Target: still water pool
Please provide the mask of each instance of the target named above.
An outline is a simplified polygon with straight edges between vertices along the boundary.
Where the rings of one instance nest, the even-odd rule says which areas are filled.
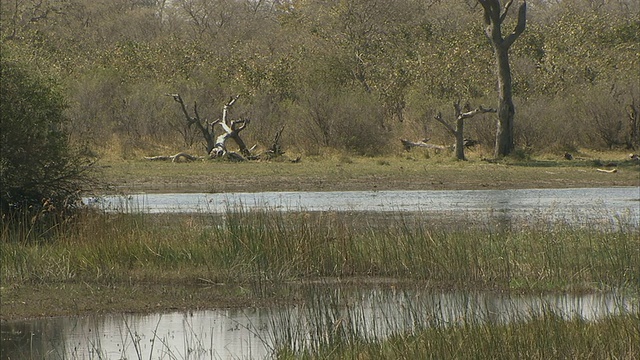
[[[580,317],[589,321],[612,315],[639,312],[638,299],[614,294],[562,295],[531,296],[460,292],[435,293],[425,289],[399,290],[390,285],[366,289],[344,288],[332,285],[307,289],[305,300],[295,305],[254,308],[164,313],[144,315],[123,314],[98,316],[49,318],[7,323],[2,323],[2,358],[7,359],[37,358],[55,359],[267,359],[277,347],[308,348],[325,341],[339,330],[366,339],[382,339],[394,333],[410,333],[429,326],[451,326],[462,323],[501,323],[526,320],[538,314],[551,312],[566,319]]]

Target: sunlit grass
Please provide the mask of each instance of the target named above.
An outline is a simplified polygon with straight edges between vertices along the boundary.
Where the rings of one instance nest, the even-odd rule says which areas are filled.
[[[153,162],[140,159],[130,160],[105,159],[97,164],[102,169],[104,181],[115,186],[113,190],[159,192],[222,192],[359,190],[437,189],[524,188],[622,186],[640,185],[640,166],[629,159],[627,153],[594,153],[573,161],[564,160],[561,154],[547,155],[526,161],[508,158],[495,162],[485,162],[480,154],[468,153],[469,161],[456,161],[451,154],[427,155],[419,150],[404,152],[391,156],[369,158],[344,154],[330,154],[323,156],[304,156],[299,164],[286,161],[232,163],[221,161],[198,161],[190,163]],[[617,163],[619,171],[614,174],[597,173],[597,163]]]
[[[22,238],[5,229],[0,247],[3,283],[95,282],[104,283],[138,280],[157,282],[181,280],[194,282],[200,280],[215,283],[232,283],[277,282],[328,277],[389,277],[427,281],[450,288],[541,290],[574,290],[637,286],[640,282],[639,228],[631,226],[613,225],[575,226],[545,223],[513,229],[488,226],[452,227],[438,220],[419,216],[394,216],[382,223],[362,217],[348,217],[341,213],[286,213],[237,209],[222,215],[162,215],[85,213],[72,224],[66,224],[39,240]]]

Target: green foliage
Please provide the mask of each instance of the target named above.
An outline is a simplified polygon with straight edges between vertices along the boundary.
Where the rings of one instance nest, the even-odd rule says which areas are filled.
[[[219,116],[221,104],[233,94],[242,94],[245,100],[237,114],[250,115],[253,122],[244,134],[246,140],[268,146],[275,129],[287,125],[283,136],[289,147],[312,152],[319,147],[347,148],[360,153],[371,153],[371,143],[378,143],[377,151],[389,153],[395,149],[384,144],[387,138],[430,138],[437,144],[450,140],[431,123],[434,112],[458,99],[494,108],[495,72],[493,53],[484,34],[481,12],[472,2],[417,1],[411,0],[384,2],[370,0],[262,2],[194,1],[153,2],[35,1],[10,2],[0,8],[2,45],[60,78],[70,106],[68,110],[74,136],[91,139],[95,144],[107,147],[115,134],[120,142],[142,147],[147,142],[183,148],[185,139],[177,130],[182,116],[163,94],[177,92],[198,102],[201,115],[212,120]],[[611,141],[592,134],[614,132],[630,104],[640,102],[634,87],[640,77],[640,21],[638,5],[631,2],[598,2],[578,0],[555,2],[533,0],[529,2],[527,29],[514,45],[511,54],[514,96],[517,107],[516,132],[517,146],[533,146],[538,150],[565,145],[567,129],[573,129],[570,142],[577,146],[606,149]],[[310,113],[318,113],[319,101],[327,101],[325,123],[341,127],[347,134],[333,139]],[[468,137],[485,139],[484,146],[491,147],[496,125],[489,124],[477,130],[468,126]],[[567,121],[567,115],[578,108],[576,97],[591,104],[592,110],[580,112],[581,120]],[[591,103],[589,98],[600,98],[610,87],[616,87],[615,101]],[[627,136],[625,123],[614,136],[617,143]],[[512,8],[504,29],[510,31],[515,18]],[[365,128],[369,141],[353,140]],[[612,116],[611,124],[597,119],[605,114]],[[553,110],[544,111],[551,98]],[[349,119],[363,109],[351,124]]]
[[[71,207],[78,195],[79,181],[83,178],[81,174],[81,162],[72,151],[63,128],[65,121],[64,111],[66,106],[63,96],[53,83],[36,75],[35,71],[29,69],[10,58],[9,54],[3,51],[0,63],[1,81],[0,92],[1,96],[0,107],[0,208],[4,217],[16,212],[37,213],[43,209],[48,210],[56,208],[60,210]]]

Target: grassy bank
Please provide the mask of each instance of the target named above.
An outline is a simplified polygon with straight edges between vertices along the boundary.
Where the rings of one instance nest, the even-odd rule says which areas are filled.
[[[496,162],[483,161],[478,154],[471,154],[468,161],[457,161],[449,154],[432,155],[419,149],[401,155],[375,158],[355,157],[343,154],[320,157],[304,157],[300,163],[284,161],[232,163],[221,161],[199,161],[191,163],[178,163],[137,160],[102,160],[97,164],[102,170],[104,180],[113,185],[110,191],[139,192],[239,192],[274,191],[380,190],[445,189],[566,188],[572,187],[640,186],[640,165],[628,159],[628,153],[615,152],[605,153],[585,153],[575,160],[567,161],[560,155],[541,156],[535,159],[517,159],[509,158]],[[617,173],[601,173],[597,169],[617,169]]]
[[[51,299],[49,306],[62,308],[62,314],[96,310],[81,303],[112,292],[116,289],[145,288],[176,296],[175,303],[166,296],[159,307],[189,307],[189,291],[174,290],[183,286],[209,286],[217,289],[202,298],[194,291],[193,300],[195,306],[217,306],[210,296],[218,297],[218,303],[247,302],[261,299],[286,299],[287,295],[272,290],[279,284],[330,277],[351,278],[389,278],[427,282],[434,288],[459,289],[487,289],[529,291],[579,291],[626,287],[636,289],[640,283],[640,252],[638,248],[639,228],[626,226],[606,228],[593,226],[575,227],[541,222],[515,230],[489,224],[452,229],[449,225],[419,216],[396,216],[384,221],[335,213],[319,215],[308,213],[287,214],[267,211],[249,212],[232,210],[224,216],[206,215],[141,215],[85,213],[76,221],[53,228],[44,236],[21,236],[5,227],[0,249],[3,318],[39,315],[30,313],[29,289],[52,293],[61,292],[68,288],[77,292],[75,299]],[[144,298],[135,303],[133,294],[129,311],[150,311],[149,302]],[[118,310],[120,306],[113,303],[103,303],[101,311]]]

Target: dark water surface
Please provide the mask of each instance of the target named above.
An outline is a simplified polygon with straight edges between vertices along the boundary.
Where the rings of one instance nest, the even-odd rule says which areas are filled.
[[[613,294],[518,296],[493,293],[434,293],[423,289],[399,290],[389,286],[372,289],[347,289],[331,286],[310,290],[305,302],[285,307],[234,309],[142,315],[125,314],[98,316],[48,318],[2,324],[2,358],[7,359],[204,359],[267,359],[276,347],[285,345],[295,348],[316,346],[338,328],[349,334],[368,339],[382,339],[394,333],[406,333],[432,326],[449,326],[462,323],[501,323],[525,320],[538,314],[551,312],[566,319],[580,317],[589,321],[612,315],[639,312],[638,300]]]

